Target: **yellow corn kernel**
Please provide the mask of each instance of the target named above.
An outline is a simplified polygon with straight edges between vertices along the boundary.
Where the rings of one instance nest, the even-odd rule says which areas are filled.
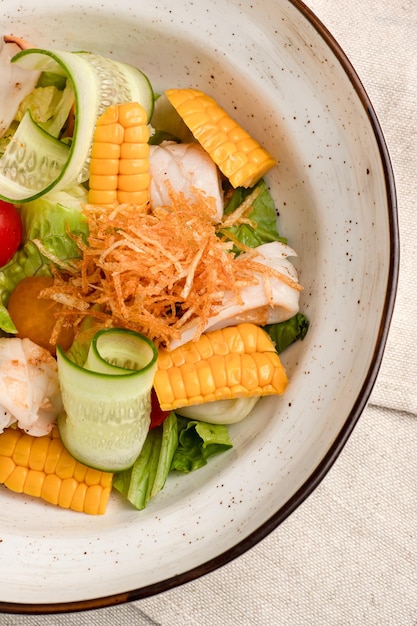
[[[21,438],[16,442],[16,444],[12,458],[16,465],[27,466],[29,465],[29,460],[31,448],[33,442],[31,440],[27,442]]]
[[[137,192],[147,188],[150,182],[150,177],[149,173],[142,173],[140,174],[133,174],[129,175],[125,174],[119,174],[118,181],[118,189],[122,191]]]
[[[201,359],[200,353],[199,351],[193,342],[189,342],[183,346],[183,350],[179,353],[178,353],[181,357],[181,361],[177,363],[177,365],[185,363],[198,363]]]
[[[84,482],[89,486],[93,486],[99,484],[100,484],[101,476],[102,472],[96,469],[92,468],[89,467],[85,475]]]
[[[107,176],[103,175],[95,175],[90,175],[89,183],[92,189],[100,191],[105,191],[116,190],[118,185],[118,175]]]
[[[98,190],[94,189],[94,190],[90,189],[88,198],[90,204],[99,205],[105,205],[110,204],[117,203],[118,198],[117,189],[110,190],[104,191],[106,190]]]
[[[41,496],[42,499],[54,505],[58,505],[59,497],[62,481],[57,475],[53,474],[45,475],[45,479],[42,487]]]
[[[58,437],[52,437],[47,450],[47,455],[44,462],[44,470],[45,474],[55,474],[59,459],[63,449],[62,443]]]
[[[150,147],[148,143],[143,143],[139,144],[135,143],[127,143],[123,142],[120,147],[120,159],[137,159],[141,160],[144,159],[148,159],[150,152]]]
[[[96,512],[97,515],[104,515],[106,511],[107,503],[109,499],[111,493],[112,487],[110,486],[106,486],[108,487],[102,487],[101,496],[98,509]]]
[[[225,143],[225,134],[217,129],[214,132],[211,127],[205,128],[203,132],[199,133],[199,138],[200,142],[204,143],[206,151],[213,155],[214,151]],[[229,148],[232,152],[236,152],[236,145],[232,142],[226,142]]]
[[[154,383],[154,387],[157,394],[159,403],[161,408],[166,406],[170,407],[174,406],[176,399],[172,386],[172,384],[174,373],[173,367],[171,370],[167,369],[159,369],[155,376]],[[171,408],[167,409],[171,411]],[[0,471],[1,474],[1,468]]]
[[[121,155],[123,144],[115,144],[104,142],[93,143],[91,154],[91,159],[98,159],[103,160],[108,159],[112,160],[115,159],[119,159]]]
[[[213,368],[210,362],[206,361],[201,361],[197,363],[196,362],[195,366],[197,370],[200,384],[200,389],[198,393],[194,396],[195,398],[199,397],[203,398],[201,402],[204,402],[204,398],[207,398],[212,396],[216,389],[216,385],[214,377]]]
[[[0,485],[6,482],[14,470],[16,466],[13,460],[10,456],[0,456]]]
[[[44,478],[44,473],[41,471],[29,469],[26,478],[25,483],[23,488],[23,492],[27,495],[35,497],[40,497],[41,495]]]
[[[149,138],[149,130],[147,126],[133,126],[125,129],[125,131],[123,139],[123,143],[138,144],[140,145],[148,142]]]
[[[78,484],[75,478],[70,477],[62,480],[57,505],[63,508],[70,508],[76,489]]]
[[[74,475],[75,469],[77,462],[70,454],[66,449],[63,449],[61,454],[57,465],[55,470],[55,474],[62,480],[72,477]]]
[[[193,363],[185,363],[181,369],[181,374],[183,381],[184,388],[186,398],[200,396],[200,383],[197,371]],[[213,392],[214,390],[214,384],[213,386]]]
[[[119,204],[125,204],[141,205],[145,204],[148,200],[148,190],[136,191],[127,191],[119,190],[117,194]]]
[[[16,445],[19,439],[19,435],[17,430],[12,428],[7,428],[2,434],[0,438],[0,455],[5,457],[12,458]]]
[[[273,368],[270,367],[271,363],[269,359],[269,353],[266,354],[262,353],[255,353],[251,355],[254,361],[254,365],[258,373],[259,382],[258,380],[259,386],[265,386],[270,385],[272,380]]]
[[[117,124],[119,120],[119,114],[120,108],[113,106],[108,106],[103,113],[100,118],[100,126],[105,126]]]
[[[187,397],[184,385],[184,381],[181,372],[181,368],[174,368],[168,371],[170,384],[174,397],[177,402],[187,402]]]
[[[239,385],[242,378],[242,374],[241,355],[239,354],[231,353],[224,356],[225,362],[225,368],[227,375],[227,383],[228,387],[232,388],[237,385]]]
[[[139,103],[128,102],[110,106],[97,121],[94,133],[90,166],[89,193],[88,200],[90,204],[109,205],[125,203],[143,205],[147,203],[149,199],[150,176],[149,171],[149,129],[147,123],[147,114],[145,110]]]
[[[276,164],[276,160],[234,120],[220,107],[214,99],[199,90],[191,89],[169,89],[166,93],[169,100],[202,147],[206,150],[222,172],[229,180],[233,187],[252,187],[259,181],[270,168]]]
[[[123,141],[124,137],[124,129],[122,125],[116,122],[111,124],[105,125],[97,124],[94,134],[94,143],[105,143],[116,144],[120,145]]]
[[[222,329],[222,334],[225,343],[229,348],[229,352],[244,353],[244,352],[249,353],[256,351],[256,347],[254,344],[254,337],[258,337],[258,333],[255,329],[259,327],[252,328],[255,325],[249,325],[243,326],[243,323],[240,327],[240,332],[237,333],[234,326],[228,327]],[[268,345],[270,349],[270,344],[268,344]]]
[[[233,158],[227,158],[219,167],[225,176],[230,179],[233,179],[235,173],[240,171],[248,166],[248,159],[244,152],[234,152]]]
[[[87,485],[84,483],[79,483],[77,486],[72,499],[70,507],[72,509],[79,512],[83,512],[84,506],[87,490]]]
[[[226,366],[226,362],[224,356],[215,354],[210,360],[210,365],[205,361],[201,361],[200,364],[205,364],[206,368],[204,370],[200,367],[202,383],[203,385],[203,375],[207,377],[206,370],[208,369],[213,380],[216,389],[223,389],[228,388],[228,384]]]
[[[84,505],[85,510],[88,514],[97,515],[100,508],[100,502],[103,490],[100,485],[94,485],[90,487],[86,493]]]
[[[99,484],[103,487],[101,488],[111,490],[112,486],[113,476],[111,473],[107,472],[100,472],[100,482]]]
[[[243,323],[235,326],[205,333],[197,341],[193,341],[171,351],[159,350],[158,365],[154,380],[154,387],[162,410],[174,410],[178,408],[215,400],[229,399],[237,397],[261,396],[275,394],[281,394],[285,391],[288,381],[286,373],[269,335],[259,326],[249,323]]]
[[[91,469],[84,465],[80,463],[77,463],[75,469],[73,477],[77,482],[86,482],[86,478],[87,472]]]
[[[28,468],[16,465],[13,471],[7,480],[7,486],[13,491],[18,493],[22,493],[23,491],[28,472]]]
[[[42,437],[34,437],[17,428],[7,428],[0,436],[0,483],[13,491],[40,498],[58,506],[92,514],[103,514],[106,509],[112,486],[112,474],[90,468],[76,461],[63,446],[58,429],[54,428],[50,434]]]
[[[238,145],[243,141],[247,140],[248,136],[246,131],[241,127],[239,126],[235,126],[235,128],[230,129],[229,134],[229,139],[234,142]]]
[[[92,158],[90,162],[90,175],[109,176],[117,176],[119,169],[119,159]]]
[[[132,127],[147,128],[147,114],[145,109],[141,106],[130,102],[126,102],[119,105],[117,110],[118,114],[118,120],[121,125],[126,129]]]
[[[45,460],[50,442],[47,438],[41,437],[33,438],[33,440],[28,461],[28,465],[31,470],[40,471],[44,471]]]
[[[119,173],[122,175],[135,175],[145,173],[147,173],[149,168],[149,163],[148,159],[129,159],[120,159],[120,162],[118,163]],[[147,184],[150,182],[147,180]]]

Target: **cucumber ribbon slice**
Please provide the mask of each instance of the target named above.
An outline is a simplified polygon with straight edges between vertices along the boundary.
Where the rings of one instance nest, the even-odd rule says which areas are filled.
[[[74,92],[75,108],[74,135],[69,146],[58,140],[32,121],[21,123],[0,160],[0,198],[10,202],[26,202],[36,199],[52,189],[61,190],[86,181],[89,177],[89,163],[96,121],[108,106],[125,102],[140,102],[147,112],[149,121],[153,112],[154,96],[150,82],[143,72],[132,66],[88,52],[51,51],[38,49],[26,49],[14,56],[12,62],[28,70],[39,72],[52,72],[68,79]],[[15,159],[17,152],[20,159]]]
[[[131,467],[141,451],[149,430],[151,405],[151,391],[157,364],[158,351],[153,342],[139,333],[123,329],[106,329],[97,332],[92,340],[84,368],[69,359],[61,348],[57,347],[58,373],[64,410],[57,420],[62,441],[73,457],[86,465],[105,471],[116,472]]]

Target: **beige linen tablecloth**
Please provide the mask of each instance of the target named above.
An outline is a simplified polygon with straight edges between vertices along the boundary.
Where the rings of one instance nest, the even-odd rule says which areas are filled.
[[[310,498],[274,532],[250,551],[226,566],[198,580],[160,595],[126,605],[84,613],[47,616],[0,615],[0,626],[100,625],[223,626],[267,625],[282,626],[390,625],[409,626],[417,624],[417,306],[417,272],[415,267],[417,246],[417,7],[416,0],[308,0],[308,4],[334,35],[355,67],[373,103],[387,140],[396,176],[402,244],[402,261],[397,304],[382,368],[369,405],[336,463]]]

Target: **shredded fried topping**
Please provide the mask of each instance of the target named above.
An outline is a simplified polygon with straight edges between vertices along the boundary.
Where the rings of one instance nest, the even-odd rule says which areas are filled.
[[[279,274],[256,261],[256,254],[237,256],[231,251],[233,243],[218,237],[211,218],[213,208],[203,195],[193,204],[181,194],[172,194],[170,206],[140,208],[128,205],[113,207],[86,205],[84,211],[88,221],[89,235],[87,244],[77,238],[82,257],[74,262],[74,267],[55,271],[54,286],[44,290],[43,295],[63,303],[65,316],[77,328],[86,315],[92,315],[100,324],[126,327],[144,334],[160,345],[168,345],[172,340],[180,338],[183,325],[191,320],[198,320],[195,340],[201,333],[204,326],[222,300],[226,291],[232,291],[239,303],[242,288],[258,283],[260,272],[264,277]],[[246,209],[241,215],[243,220]]]

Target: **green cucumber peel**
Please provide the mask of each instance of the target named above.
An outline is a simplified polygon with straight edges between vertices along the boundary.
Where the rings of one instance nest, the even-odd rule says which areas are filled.
[[[61,389],[64,412],[58,417],[58,426],[63,443],[74,458],[87,465],[105,471],[116,472],[131,467],[141,451],[149,430],[151,403],[150,397],[158,356],[157,348],[149,339],[133,331],[122,329],[106,329],[97,332],[92,340],[86,362],[83,367],[71,361],[61,348],[57,347],[58,376]]]
[[[69,147],[48,133],[33,121],[28,110],[24,116],[0,160],[0,188],[2,192],[0,198],[9,202],[28,202],[46,193],[56,186],[57,181],[61,176],[60,172],[65,168],[70,152]],[[42,192],[38,193],[41,186]]]
[[[29,178],[27,168],[21,167],[18,180],[4,167],[12,142],[7,147],[0,161],[0,198],[9,202],[27,202],[43,195],[52,189],[61,190],[86,181],[89,176],[89,162],[95,126],[98,118],[109,105],[130,101],[140,102],[145,109],[150,120],[153,111],[154,101],[154,94],[148,78],[137,68],[90,53],[81,52],[53,51],[37,49],[25,49],[14,56],[12,61],[27,69],[66,76],[74,93],[76,110],[73,139],[68,148],[67,158],[61,163],[57,174],[52,181],[49,176],[42,181],[37,180],[35,188],[28,184]],[[44,142],[36,155],[36,161],[53,162],[53,151],[56,147],[51,137],[50,144]],[[20,138],[24,147],[27,141],[24,136]]]

